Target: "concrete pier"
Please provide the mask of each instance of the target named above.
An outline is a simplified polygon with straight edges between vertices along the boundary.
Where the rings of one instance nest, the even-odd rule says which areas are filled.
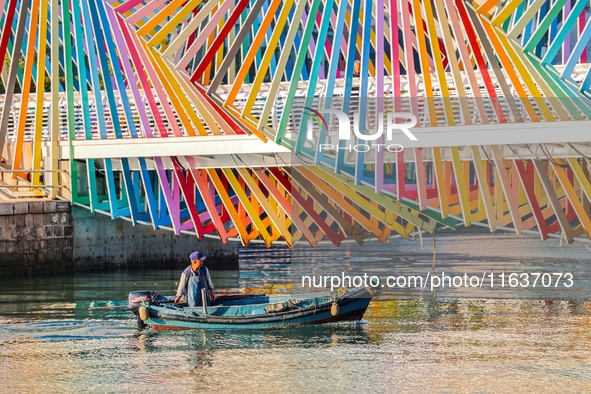
[[[36,200],[26,201],[0,202],[0,276],[31,275],[43,273],[71,272],[136,266],[182,268],[188,264],[188,255],[195,250],[199,250],[208,255],[207,266],[212,269],[238,269],[238,245],[235,241],[224,245],[218,240],[214,239],[199,240],[194,236],[181,234],[180,237],[169,231],[154,231],[151,227],[140,225],[133,226],[130,222],[119,220],[114,221],[110,218],[72,205],[68,201]]]

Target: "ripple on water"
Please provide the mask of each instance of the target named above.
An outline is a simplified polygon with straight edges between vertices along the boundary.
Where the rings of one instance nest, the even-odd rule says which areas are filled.
[[[256,331],[222,331],[138,332],[133,317],[123,308],[128,291],[148,288],[165,295],[173,292],[180,273],[176,270],[98,273],[1,281],[0,290],[0,392],[190,392],[202,389],[223,392],[370,392],[431,391],[446,392],[587,392],[591,384],[591,303],[589,296],[591,273],[587,250],[574,249],[572,260],[560,258],[566,253],[549,244],[511,254],[517,239],[465,237],[459,246],[444,237],[438,238],[438,269],[453,272],[490,269],[530,270],[546,267],[576,272],[581,283],[573,292],[512,290],[503,293],[454,291],[441,292],[396,290],[388,291],[370,305],[362,324],[348,323],[284,330]],[[326,249],[317,260],[312,251],[278,252],[275,257],[261,259],[255,250],[248,253],[242,271],[211,272],[217,288],[285,292],[301,273],[361,269],[371,273],[421,274],[432,267],[429,249],[417,253],[417,241],[390,247],[375,243],[361,253],[350,246],[337,251]],[[499,259],[457,257],[459,252],[482,256],[498,253]]]

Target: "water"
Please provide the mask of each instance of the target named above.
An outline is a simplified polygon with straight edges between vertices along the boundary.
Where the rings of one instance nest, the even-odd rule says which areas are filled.
[[[25,278],[0,279],[0,392],[188,392],[199,391],[236,392],[374,392],[424,391],[449,392],[588,392],[591,385],[591,281],[590,252],[584,244],[558,246],[558,240],[531,243],[532,239],[498,235],[460,235],[438,237],[436,272],[473,273],[494,269],[510,272],[572,272],[575,280],[573,288],[439,289],[433,293],[429,288],[389,289],[371,304],[363,322],[267,331],[138,331],[133,316],[122,307],[130,290],[149,289],[169,295],[174,291],[181,270],[120,271]],[[240,271],[211,271],[217,289],[275,292],[306,291],[297,285],[303,274],[345,271],[352,275],[367,272],[377,275],[423,275],[432,270],[432,238],[426,238],[422,250],[417,239],[410,242],[395,241],[387,245],[367,242],[363,247],[346,245],[337,250],[332,248],[281,250],[266,253],[252,248],[243,253]]]

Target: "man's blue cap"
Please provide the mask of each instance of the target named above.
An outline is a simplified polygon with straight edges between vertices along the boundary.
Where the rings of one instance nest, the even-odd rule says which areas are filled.
[[[202,261],[206,259],[206,256],[202,254],[198,251],[196,251],[190,254],[190,260],[193,261],[198,260],[202,260]]]

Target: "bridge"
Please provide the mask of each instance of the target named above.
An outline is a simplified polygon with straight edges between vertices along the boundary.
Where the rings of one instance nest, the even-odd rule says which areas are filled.
[[[591,27],[589,0],[477,0],[394,0],[383,2],[368,0],[79,0],[0,0],[1,111],[0,116],[0,199],[60,198],[116,219],[164,230],[229,241],[289,244],[329,242],[337,246],[347,238],[363,243],[367,238],[409,237],[414,231],[433,233],[437,227],[476,226],[563,239],[567,242],[591,239],[590,185],[591,71],[587,56]],[[376,146],[348,144],[339,137],[339,121],[326,110],[359,115],[357,143],[371,137],[392,114],[416,116],[413,141],[398,131],[391,141],[404,149],[389,150],[385,135],[375,137]]]

